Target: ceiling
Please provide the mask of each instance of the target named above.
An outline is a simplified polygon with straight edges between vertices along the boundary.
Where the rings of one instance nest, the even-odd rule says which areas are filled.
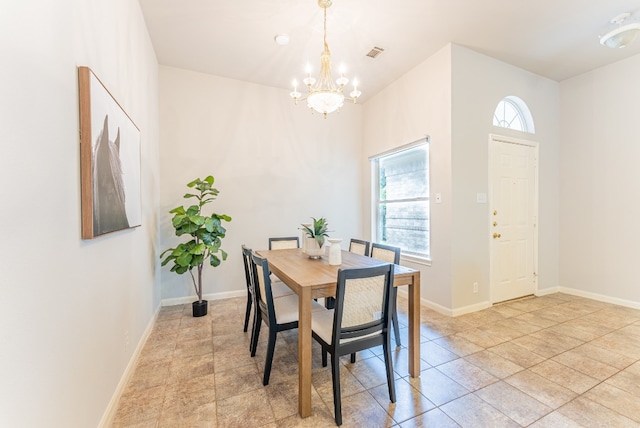
[[[640,21],[640,0],[334,0],[327,13],[327,40],[332,56],[334,79],[343,63],[347,69],[347,76],[358,80],[363,102],[449,43],[455,43],[548,78],[559,81],[640,53],[640,37],[624,49],[611,49],[600,45],[598,36],[614,28],[609,20],[623,12],[632,12],[626,23]],[[322,48],[323,12],[314,0],[139,0],[156,53],[160,64],[276,87],[291,88],[292,79],[302,80],[306,63],[311,64],[314,75],[318,72]],[[286,46],[275,45],[274,36],[279,33],[288,33],[291,42]],[[374,59],[365,56],[375,46],[384,48],[384,52]]]

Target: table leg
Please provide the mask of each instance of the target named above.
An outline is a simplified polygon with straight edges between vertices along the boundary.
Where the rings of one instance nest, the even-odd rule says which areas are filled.
[[[303,287],[299,296],[299,323],[298,327],[299,345],[299,413],[302,418],[307,417],[311,415],[311,386],[312,364],[312,359],[311,310],[311,289],[307,287]]]
[[[409,343],[408,347],[409,355],[409,372],[412,377],[419,377],[420,373],[420,272],[416,272],[412,277],[412,281],[409,287],[408,293],[409,297]]]

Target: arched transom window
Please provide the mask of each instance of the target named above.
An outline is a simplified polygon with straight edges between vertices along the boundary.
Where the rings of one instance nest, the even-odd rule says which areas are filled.
[[[534,134],[535,133],[535,129],[532,116],[525,102],[520,98],[513,96],[507,96],[499,102],[494,112],[493,121],[493,125],[496,126]]]

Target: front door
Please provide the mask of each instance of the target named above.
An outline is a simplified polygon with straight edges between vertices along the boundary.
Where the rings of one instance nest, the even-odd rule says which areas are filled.
[[[490,269],[491,301],[494,303],[534,294],[536,290],[537,230],[537,144],[493,135],[490,142],[490,229]]]

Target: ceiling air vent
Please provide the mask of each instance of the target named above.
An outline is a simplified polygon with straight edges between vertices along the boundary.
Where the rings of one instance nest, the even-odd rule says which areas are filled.
[[[381,53],[385,50],[384,49],[380,47],[375,46],[365,55],[371,58],[375,58]]]

